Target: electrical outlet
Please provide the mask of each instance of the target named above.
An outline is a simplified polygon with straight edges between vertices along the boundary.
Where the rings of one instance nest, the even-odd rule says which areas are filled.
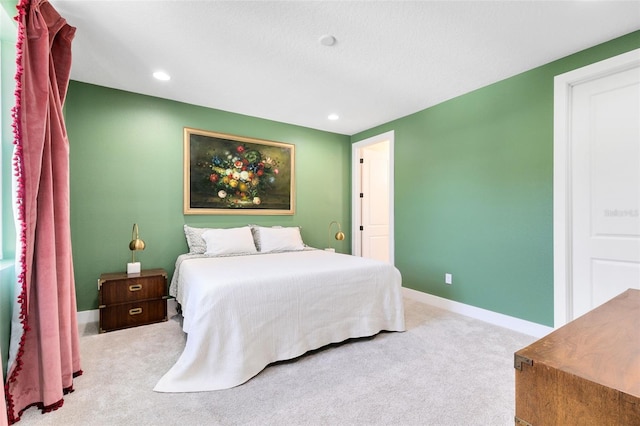
[[[445,284],[450,285],[452,284],[452,274],[448,273],[445,273]]]

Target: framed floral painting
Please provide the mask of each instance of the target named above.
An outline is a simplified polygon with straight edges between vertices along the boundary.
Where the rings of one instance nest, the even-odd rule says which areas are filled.
[[[294,215],[294,175],[295,145],[250,138],[188,128],[184,128],[184,214],[237,214],[260,215]]]

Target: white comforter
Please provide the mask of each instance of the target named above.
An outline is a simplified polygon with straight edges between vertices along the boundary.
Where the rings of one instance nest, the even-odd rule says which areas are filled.
[[[160,392],[187,392],[225,389],[242,384],[257,374],[272,362],[294,358],[310,350],[355,337],[371,336],[382,330],[401,331],[405,329],[400,272],[391,265],[373,260],[319,250],[306,250],[297,252],[214,258],[208,257],[178,259],[171,291],[183,308],[183,329],[187,334],[186,347],[176,363],[160,380],[154,390]]]

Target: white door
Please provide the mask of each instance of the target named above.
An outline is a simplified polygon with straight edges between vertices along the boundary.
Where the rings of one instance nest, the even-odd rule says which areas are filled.
[[[566,322],[578,317],[630,288],[640,288],[640,51],[636,51],[635,58],[637,63],[633,66],[614,67],[612,71],[596,73],[596,77],[573,83],[568,97],[566,162],[565,164],[567,213],[565,234],[567,238],[566,293]],[[556,306],[556,326],[563,325],[558,323],[558,311]]]
[[[394,245],[393,160],[394,132],[392,131],[352,144],[352,192],[353,196],[352,211],[352,253],[357,256],[372,258],[394,264]]]
[[[629,288],[640,288],[640,71],[638,67],[575,86],[573,97],[572,167],[573,195],[573,279],[574,283],[573,314],[574,318],[609,300]]]
[[[362,228],[360,232],[362,252],[361,256],[389,262],[389,177],[387,171],[389,167],[389,145],[388,141],[384,141],[361,149],[361,173],[362,177],[360,198],[361,202],[361,224]]]

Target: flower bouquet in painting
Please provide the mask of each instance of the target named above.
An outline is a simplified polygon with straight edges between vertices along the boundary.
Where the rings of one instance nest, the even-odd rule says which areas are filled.
[[[293,214],[293,145],[263,141],[189,129],[185,129],[185,159],[189,159],[189,165],[185,164],[185,214],[235,214],[244,211],[250,214]]]

